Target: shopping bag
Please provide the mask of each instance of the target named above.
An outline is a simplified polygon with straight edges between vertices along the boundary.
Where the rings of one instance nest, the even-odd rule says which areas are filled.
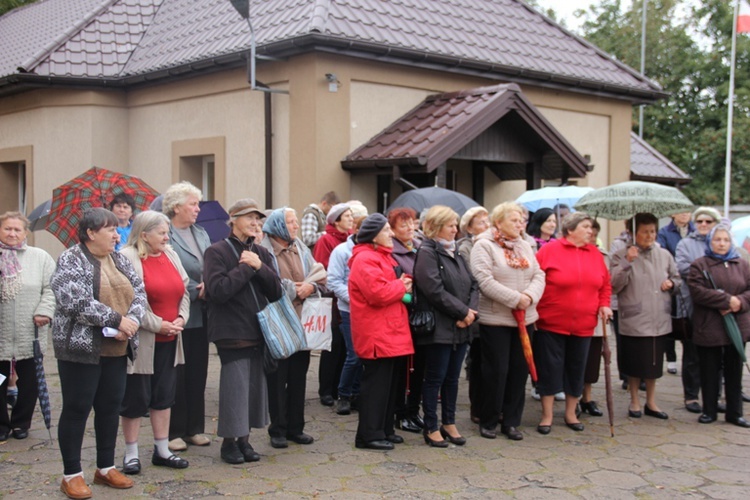
[[[320,295],[308,297],[304,302],[301,315],[301,320],[305,334],[308,350],[331,350],[332,336],[331,324],[332,320],[332,298],[321,297]]]

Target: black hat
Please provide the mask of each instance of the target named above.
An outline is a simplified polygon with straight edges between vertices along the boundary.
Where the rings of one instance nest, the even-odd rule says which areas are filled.
[[[356,237],[357,243],[370,243],[380,232],[388,222],[385,216],[379,213],[375,213],[370,215],[364,220]]]

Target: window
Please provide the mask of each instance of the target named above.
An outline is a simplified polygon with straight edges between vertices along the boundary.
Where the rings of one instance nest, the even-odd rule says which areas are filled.
[[[204,200],[216,200],[223,202],[225,187],[224,183],[225,167],[225,138],[221,137],[176,141],[172,143],[173,182],[188,181],[197,187],[202,191]]]
[[[31,147],[25,147],[0,149],[0,214],[9,211],[19,211],[24,214],[29,210],[33,209],[30,198],[31,178],[30,173],[31,161]]]

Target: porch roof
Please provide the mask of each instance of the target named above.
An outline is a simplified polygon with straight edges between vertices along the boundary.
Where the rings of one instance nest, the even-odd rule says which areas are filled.
[[[683,185],[691,182],[693,178],[683,171],[652,146],[636,134],[631,132],[631,180],[638,180],[654,182],[665,184]]]

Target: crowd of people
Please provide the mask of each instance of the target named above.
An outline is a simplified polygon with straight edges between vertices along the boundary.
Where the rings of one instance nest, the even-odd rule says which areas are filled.
[[[591,392],[599,377],[603,329],[610,320],[617,335],[618,369],[630,396],[628,417],[670,418],[657,402],[656,382],[663,375],[665,354],[669,373],[676,373],[676,359],[670,355],[675,339],[682,343],[682,373],[685,407],[707,425],[724,413],[726,422],[748,429],[743,413],[742,361],[725,331],[725,319],[734,318],[743,345],[750,337],[750,270],[747,253],[734,245],[729,226],[716,210],[702,206],[692,214],[678,214],[661,230],[652,214],[637,214],[607,252],[598,243],[599,224],[587,213],[542,209],[532,214],[515,202],[471,209],[461,216],[448,206],[436,205],[419,214],[407,207],[370,215],[359,201],[341,202],[333,191],[305,209],[301,218],[288,206],[265,211],[251,197],[238,200],[229,207],[229,237],[213,242],[197,222],[202,192],[185,181],[166,190],[159,209],[137,212],[132,197],[118,194],[109,207],[84,210],[77,232],[80,243],[64,251],[56,263],[47,253],[26,243],[29,221],[19,211],[0,214],[0,400],[0,440],[27,438],[37,397],[33,343],[38,340],[43,352],[50,324],[63,401],[57,432],[65,472],[60,488],[69,498],[89,498],[92,494],[83,476],[81,449],[88,416],[93,408],[96,443],[95,483],[119,489],[130,488],[141,469],[138,440],[142,418],[149,418],[153,432],[152,465],[180,469],[190,467],[186,459],[174,453],[213,442],[205,431],[205,391],[211,342],[220,360],[218,434],[222,461],[234,464],[261,460],[250,441],[251,429],[266,429],[273,448],[312,444],[315,438],[305,432],[305,392],[312,352],[303,349],[284,359],[272,359],[256,314],[285,297],[299,317],[309,297],[332,297],[331,350],[321,353],[318,400],[339,415],[358,413],[355,447],[390,451],[405,440],[397,431],[421,433],[427,445],[440,448],[468,443],[457,424],[459,381],[465,361],[469,380],[470,417],[482,438],[520,440],[530,365],[518,328],[529,332],[536,374],[534,396],[542,402],[538,434],[552,433],[555,400],[564,401],[563,423],[575,432],[585,431],[580,415],[603,416]],[[115,451],[121,425],[125,448],[121,469],[116,468]],[[16,381],[17,396],[10,400],[9,381]]]

